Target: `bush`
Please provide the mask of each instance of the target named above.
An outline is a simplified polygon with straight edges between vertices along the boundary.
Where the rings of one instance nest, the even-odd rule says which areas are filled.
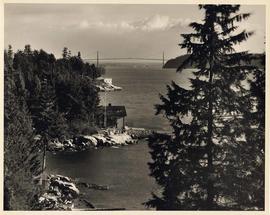
[[[93,126],[88,122],[81,120],[73,120],[69,125],[69,130],[70,134],[74,136],[83,135],[91,135],[95,133],[97,133],[97,127]]]

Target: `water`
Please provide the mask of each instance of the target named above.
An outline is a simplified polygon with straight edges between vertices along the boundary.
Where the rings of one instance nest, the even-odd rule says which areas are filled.
[[[106,93],[106,104],[110,103],[113,105],[125,105],[127,113],[126,125],[133,127],[140,127],[158,130],[167,131],[169,130],[168,121],[163,116],[159,115],[160,116],[155,115],[155,109],[154,105],[161,103],[159,96],[159,94],[166,94],[167,90],[166,85],[171,83],[172,79],[181,86],[185,87],[189,87],[188,78],[191,77],[191,70],[185,70],[180,74],[176,73],[175,69],[161,69],[161,65],[157,63],[148,64],[148,65],[127,63],[114,66],[110,66],[106,67],[106,73],[105,77],[112,78],[114,85],[123,87],[123,91],[119,91]],[[104,104],[104,93],[101,93],[101,104]]]
[[[49,162],[49,172],[61,174],[71,177],[71,178],[90,183],[94,183],[104,185],[108,185],[111,189],[104,191],[94,190],[88,189],[86,193],[84,193],[84,198],[90,201],[95,207],[102,208],[126,208],[130,210],[134,210],[145,209],[142,203],[148,200],[151,196],[151,192],[157,192],[157,186],[153,178],[148,176],[149,170],[146,163],[150,160],[149,150],[146,143],[143,143],[139,145],[132,145],[116,149],[114,148],[104,148],[76,154],[64,155],[54,155],[50,154],[48,158]]]
[[[97,207],[104,208],[125,208],[129,210],[143,210],[147,209],[141,204],[151,198],[151,192],[158,192],[158,187],[153,178],[149,176],[149,171],[147,163],[151,160],[147,143],[143,142],[139,144],[123,147],[117,149],[111,148],[104,148],[76,154],[64,155],[56,155],[48,154],[47,165],[48,172],[62,174],[82,181],[110,186],[110,190],[104,191],[88,190],[84,193],[85,197]],[[160,102],[158,94],[166,94],[166,84],[170,84],[172,79],[181,86],[188,88],[189,84],[188,79],[191,75],[190,70],[183,71],[181,74],[175,72],[175,70],[162,70],[160,64],[151,64],[147,65],[141,64],[129,64],[125,64],[111,65],[106,67],[106,73],[105,77],[109,77],[113,79],[113,84],[123,87],[122,91],[113,92],[107,93],[106,98],[107,103],[114,105],[125,105],[127,113],[127,125],[130,126],[147,128],[166,131],[170,130],[168,123],[164,117],[155,115],[154,105]],[[101,102],[104,103],[104,92],[101,96]]]

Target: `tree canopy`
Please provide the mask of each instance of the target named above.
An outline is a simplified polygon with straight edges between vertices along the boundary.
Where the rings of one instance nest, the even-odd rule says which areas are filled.
[[[237,24],[251,15],[247,13],[239,13],[240,5],[199,5],[199,9],[204,10],[204,18],[201,23],[194,22],[189,25],[194,31],[188,34],[182,34],[183,40],[179,47],[186,49],[189,56],[176,71],[180,72],[188,65],[192,64],[197,66],[190,81],[191,89],[187,90],[173,82],[168,88],[167,96],[161,96],[162,104],[156,106],[158,114],[163,114],[170,122],[173,131],[172,135],[156,133],[149,140],[149,145],[153,161],[149,163],[151,174],[162,188],[161,196],[154,194],[145,205],[161,210],[234,210],[263,209],[264,196],[259,196],[259,191],[263,192],[264,170],[264,126],[259,119],[264,119],[264,106],[258,104],[264,104],[264,94],[263,73],[250,63],[252,56],[247,52],[238,52],[234,49],[234,45],[239,44],[253,34],[244,30],[239,31]],[[260,113],[254,111],[260,107]],[[251,184],[251,189],[245,188]],[[252,121],[251,116],[257,118]]]
[[[100,70],[95,67],[95,65],[84,62],[81,58],[81,53],[76,56],[72,56],[70,51],[65,47],[63,53],[63,58],[56,59],[54,55],[48,53],[43,50],[32,50],[30,45],[26,45],[23,51],[19,50],[14,53],[11,46],[4,53],[5,97],[5,126],[4,167],[5,209],[10,210],[28,210],[33,209],[34,203],[39,192],[39,187],[35,179],[39,177],[42,170],[41,168],[42,150],[49,141],[56,138],[60,140],[67,138],[75,134],[74,132],[75,128],[78,136],[83,128],[79,127],[73,128],[74,121],[87,124],[87,127],[92,131],[95,124],[94,116],[99,102],[98,92],[95,86],[95,79],[100,76]],[[38,140],[37,135],[41,135],[41,141]]]

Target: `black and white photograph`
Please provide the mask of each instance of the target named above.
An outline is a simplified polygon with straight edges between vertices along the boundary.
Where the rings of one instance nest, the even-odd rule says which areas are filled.
[[[3,3],[3,74],[3,162],[2,199],[4,211],[94,211],[144,211],[229,211],[237,211],[239,215],[245,211],[258,212],[269,212],[268,203],[269,199],[266,138],[266,89],[267,3],[233,4],[222,1],[207,3],[195,1],[189,4],[160,2],[122,3],[90,3],[33,2]]]

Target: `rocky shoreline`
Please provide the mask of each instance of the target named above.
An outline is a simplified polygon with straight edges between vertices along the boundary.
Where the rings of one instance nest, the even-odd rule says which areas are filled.
[[[40,210],[103,210],[103,209],[95,207],[89,200],[84,198],[84,193],[89,189],[93,189],[103,191],[109,190],[111,188],[106,185],[100,185],[71,179],[71,178],[61,175],[51,175],[46,175],[46,185],[45,190],[38,200],[37,208]],[[56,139],[48,143],[47,150],[56,153],[69,153],[85,151],[91,149],[96,149],[102,147],[116,147],[125,146],[138,143],[138,140],[146,138],[153,133],[153,131],[140,128],[130,128],[126,127],[124,131],[113,129],[100,130],[98,133],[91,135],[82,135],[71,138],[73,139],[68,139],[61,142]],[[125,208],[113,208],[112,210],[125,210]]]
[[[101,147],[116,147],[129,145],[133,144],[137,144],[139,139],[147,138],[153,131],[140,128],[130,128],[126,127],[125,131],[114,130],[116,129],[108,130],[100,130],[99,133],[91,135],[83,135],[75,137],[65,140],[61,142],[56,139],[49,142],[47,149],[52,152],[78,152],[85,151],[91,149],[95,149]]]
[[[47,176],[45,192],[39,197],[38,202],[38,209],[41,210],[72,210],[74,207],[74,200],[79,197],[80,192],[79,190],[69,177],[59,175],[49,175]]]
[[[54,175],[52,174],[47,176],[45,190],[42,195],[38,198],[37,207],[35,207],[39,210],[100,210],[94,206],[89,200],[84,198],[84,194],[87,189],[93,189],[98,190],[105,191],[110,189],[110,187],[106,185],[101,185],[74,180],[66,176],[60,175]]]

